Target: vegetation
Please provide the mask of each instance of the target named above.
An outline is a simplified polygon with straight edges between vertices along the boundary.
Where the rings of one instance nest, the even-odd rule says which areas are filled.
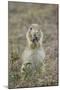
[[[8,29],[9,41],[9,58],[8,56],[9,62],[9,83],[8,87],[10,88],[25,87],[43,86],[59,85],[58,84],[58,46],[57,41],[58,43],[58,36],[57,38],[58,32],[58,24],[57,15],[58,17],[57,12],[57,7],[58,7],[57,5],[49,4],[37,4],[17,2],[8,2],[8,22],[9,28],[8,26],[9,31]],[[30,24],[33,24],[31,23],[35,23],[39,24],[44,34],[44,37],[43,44],[46,54],[45,62],[45,66],[46,70],[44,75],[39,75],[39,74],[35,72],[33,76],[30,79],[28,76],[25,76],[29,74],[28,73],[24,76],[27,77],[25,80],[22,80],[21,76],[21,72],[20,71],[22,63],[21,56],[23,51],[26,46],[26,38],[25,36],[27,31]]]

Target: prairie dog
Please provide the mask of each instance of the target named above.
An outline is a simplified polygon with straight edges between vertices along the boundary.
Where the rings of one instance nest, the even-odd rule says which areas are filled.
[[[22,64],[21,71],[23,72],[26,64],[29,63],[27,64],[31,64],[30,68],[33,72],[37,70],[43,71],[41,70],[44,64],[45,53],[43,47],[42,40],[43,42],[43,33],[40,29],[40,28],[38,24],[32,24],[29,28],[26,34],[27,44],[27,45],[22,55],[22,61],[23,59]],[[28,68],[29,68],[29,67],[28,66]]]

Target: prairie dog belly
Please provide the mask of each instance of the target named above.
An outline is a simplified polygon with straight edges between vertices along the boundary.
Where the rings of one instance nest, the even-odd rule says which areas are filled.
[[[44,62],[45,54],[44,49],[42,47],[37,49],[32,50],[28,48],[27,47],[22,55],[23,63],[22,61],[23,65],[27,63],[31,63],[33,68],[35,68],[39,66]]]

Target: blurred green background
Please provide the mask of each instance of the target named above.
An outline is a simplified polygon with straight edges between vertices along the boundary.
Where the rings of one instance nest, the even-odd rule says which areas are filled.
[[[35,3],[15,2],[10,2],[9,0],[8,5],[8,38],[9,50],[8,61],[9,59],[8,64],[9,71],[8,73],[9,75],[8,80],[9,78],[9,83],[8,87],[10,88],[25,87],[42,86],[58,85],[58,5],[56,4],[45,4]],[[41,75],[38,79],[40,80],[38,82],[37,79],[28,81],[26,80],[22,82],[21,79],[21,75],[20,71],[21,65],[22,60],[21,59],[22,51],[23,53],[25,46],[26,48],[26,33],[30,24],[33,24],[31,23],[36,23],[40,25],[40,27],[44,34],[43,44],[46,54],[45,62],[46,66],[46,72],[44,76],[45,77],[41,77]]]

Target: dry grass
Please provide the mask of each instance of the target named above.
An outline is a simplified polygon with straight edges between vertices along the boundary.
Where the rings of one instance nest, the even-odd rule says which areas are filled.
[[[57,45],[58,40],[57,36],[58,32],[57,27],[58,27],[57,12],[57,5],[41,4],[21,3],[13,2],[9,2],[8,9],[8,17],[9,21],[8,22],[9,26],[8,30],[9,38],[9,88],[26,87],[43,86],[58,85],[58,43]],[[45,74],[40,76],[39,77],[38,73],[34,79],[30,79],[29,81],[29,79],[22,81],[21,78],[20,67],[21,69],[21,61],[22,63],[21,56],[23,51],[26,45],[26,38],[25,36],[27,31],[30,24],[33,24],[31,23],[35,23],[39,24],[44,34],[44,39],[43,43],[46,54],[45,63],[46,67],[46,71]]]

